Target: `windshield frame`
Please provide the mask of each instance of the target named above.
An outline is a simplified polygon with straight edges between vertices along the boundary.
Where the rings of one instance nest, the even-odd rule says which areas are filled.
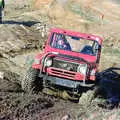
[[[79,37],[74,35],[70,35],[63,33],[53,32],[50,38],[49,44],[50,46],[51,47],[55,49],[62,50],[64,50],[64,49],[57,48],[52,46],[52,44],[53,38],[55,34],[67,36],[81,39],[88,41],[93,41],[94,43],[92,44],[95,44],[96,42],[97,46],[97,50],[96,48],[97,52],[94,54],[87,54],[85,55],[96,56],[97,58],[98,54],[98,53],[101,47],[100,46],[100,45],[97,40],[92,39],[88,38],[87,39],[83,37]],[[68,50],[65,50],[65,51],[76,52],[74,53],[86,54],[84,53],[75,51],[71,50],[72,51]]]

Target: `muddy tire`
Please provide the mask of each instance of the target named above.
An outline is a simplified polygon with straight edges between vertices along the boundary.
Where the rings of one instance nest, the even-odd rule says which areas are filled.
[[[39,70],[31,68],[27,71],[27,72],[23,77],[21,81],[21,85],[23,90],[26,92],[34,92],[32,91],[36,92],[39,92],[42,88],[42,80],[40,80],[38,76],[39,72]]]
[[[96,90],[88,90],[87,92],[83,93],[82,94],[80,98],[79,99],[79,104],[87,106],[91,104],[92,100],[95,98],[96,94]]]

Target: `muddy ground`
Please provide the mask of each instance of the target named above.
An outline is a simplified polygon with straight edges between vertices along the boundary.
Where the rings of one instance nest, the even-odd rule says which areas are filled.
[[[6,7],[4,13],[3,20],[3,24],[0,25],[0,82],[0,120],[61,120],[66,115],[70,115],[70,120],[91,120],[96,119],[101,120],[106,119],[110,120],[112,118],[118,120],[120,119],[119,113],[119,109],[110,110],[104,109],[98,106],[98,104],[102,100],[96,98],[89,106],[83,105],[79,105],[76,103],[56,97],[50,96],[42,93],[34,94],[27,94],[22,91],[20,83],[20,76],[25,74],[25,71],[30,67],[35,54],[38,52],[42,52],[42,46],[47,38],[47,36],[49,33],[49,29],[54,26],[57,26],[54,22],[47,22],[51,19],[53,21],[53,20],[50,16],[48,20],[39,10],[34,11],[30,4],[29,0],[24,1],[20,0],[17,3],[16,0],[11,0],[13,1],[6,0]],[[118,66],[119,62],[118,60],[120,56],[119,57],[120,52],[115,49],[111,54],[110,48],[112,43],[108,44],[106,43],[109,37],[107,33],[105,42],[106,46],[103,47],[102,61],[100,70],[106,69],[109,67],[116,65]],[[115,38],[110,35],[110,39],[114,40]],[[109,60],[109,64],[106,64],[106,60]],[[111,59],[111,55],[116,56]],[[62,27],[60,23],[58,26]],[[56,23],[59,23],[59,19]],[[72,25],[71,28],[72,30]]]

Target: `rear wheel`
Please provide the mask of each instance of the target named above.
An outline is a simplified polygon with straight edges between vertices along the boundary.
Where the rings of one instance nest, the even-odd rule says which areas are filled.
[[[41,79],[38,77],[39,71],[40,70],[34,69],[31,67],[29,69],[23,77],[22,80],[21,84],[22,88],[25,92],[34,92],[32,91],[36,92],[40,92],[38,91],[42,90],[43,85],[41,84],[43,83]]]

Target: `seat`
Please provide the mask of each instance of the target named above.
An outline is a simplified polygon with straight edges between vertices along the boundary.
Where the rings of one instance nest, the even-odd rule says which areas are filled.
[[[86,54],[93,55],[94,54],[92,46],[88,45],[85,45],[81,51],[79,52]]]

